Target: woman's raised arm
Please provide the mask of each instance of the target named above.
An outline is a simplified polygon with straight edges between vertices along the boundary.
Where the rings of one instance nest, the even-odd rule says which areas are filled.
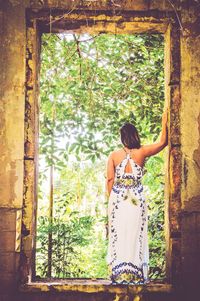
[[[168,134],[167,121],[167,117],[168,111],[167,110],[163,112],[162,119],[162,128],[160,137],[159,141],[149,145],[145,145],[141,147],[144,157],[148,157],[154,155],[158,153],[164,148],[167,146],[168,142]]]

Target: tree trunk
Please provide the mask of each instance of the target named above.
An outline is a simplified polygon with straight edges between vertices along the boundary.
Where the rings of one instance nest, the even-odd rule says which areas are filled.
[[[47,277],[51,277],[52,269],[52,234],[53,216],[53,174],[54,168],[52,164],[50,167],[50,190],[49,207],[49,223],[50,229],[48,235],[48,268]]]

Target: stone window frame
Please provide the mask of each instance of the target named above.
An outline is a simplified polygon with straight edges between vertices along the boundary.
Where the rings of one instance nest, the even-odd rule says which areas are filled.
[[[165,100],[170,108],[169,119],[169,144],[166,156],[165,195],[166,204],[165,209],[166,264],[167,282],[159,290],[167,290],[175,284],[179,283],[180,273],[180,222],[181,200],[180,192],[181,190],[181,162],[182,158],[180,146],[180,107],[181,103],[180,90],[180,29],[176,14],[173,12],[143,11],[123,11],[117,16],[107,9],[103,11],[75,9],[72,13],[64,15],[66,11],[57,9],[27,9],[26,14],[26,71],[25,94],[25,130],[24,153],[24,192],[22,216],[21,245],[19,271],[19,286],[22,290],[29,290],[30,283],[36,289],[40,289],[35,279],[35,258],[37,214],[37,186],[38,164],[38,148],[39,110],[38,106],[39,92],[39,82],[41,37],[42,33],[54,33],[69,30],[79,32],[128,33],[132,34],[145,33],[157,33],[164,34],[165,44]],[[64,290],[73,289],[75,283],[77,286],[76,290],[81,291],[81,280],[71,279],[69,280],[65,279],[65,283],[60,284]],[[101,287],[109,285],[101,281]],[[54,20],[61,15],[65,16],[56,21]],[[53,21],[50,26],[49,20]],[[51,288],[47,285],[46,290]],[[87,285],[93,285],[93,282]],[[98,284],[98,280],[94,282]],[[70,283],[66,284],[68,280]]]

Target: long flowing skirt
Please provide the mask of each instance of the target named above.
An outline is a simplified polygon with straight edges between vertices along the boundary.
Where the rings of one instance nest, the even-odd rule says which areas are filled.
[[[122,283],[142,284],[148,282],[148,268],[149,256],[147,228],[148,219],[147,214],[147,205],[143,193],[143,187],[134,188],[134,190],[128,190],[125,188],[120,190],[113,188],[109,197],[108,210],[109,232],[108,236],[109,240],[108,248],[107,261],[111,270],[111,278],[113,282]]]

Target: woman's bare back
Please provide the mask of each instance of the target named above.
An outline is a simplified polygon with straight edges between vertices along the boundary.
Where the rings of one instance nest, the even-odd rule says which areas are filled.
[[[112,156],[114,164],[115,167],[121,163],[125,158],[126,156],[126,152],[130,154],[130,156],[136,164],[137,164],[142,167],[143,167],[145,159],[142,149],[142,147],[138,148],[140,149],[124,149],[124,148],[117,150],[113,151]],[[132,171],[131,165],[129,160],[125,168],[125,172],[127,173],[131,173]]]

